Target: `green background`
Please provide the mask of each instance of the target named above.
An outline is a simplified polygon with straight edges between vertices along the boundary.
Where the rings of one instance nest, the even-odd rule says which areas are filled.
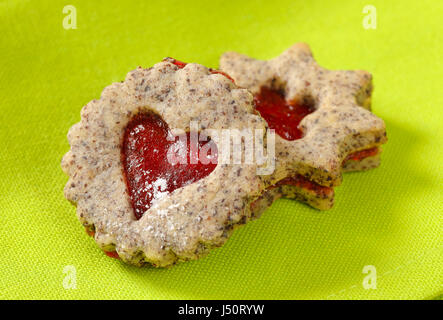
[[[68,1],[0,1],[0,214],[0,298],[113,298],[166,299],[170,298],[345,299],[436,298],[443,290],[442,204],[442,104],[442,31],[443,1],[193,1],[136,2],[122,1]],[[331,69],[366,69],[373,73],[375,88],[372,110],[386,121],[389,141],[384,149],[381,167],[370,172],[346,174],[343,185],[336,189],[336,207],[324,214],[291,200],[278,200],[260,219],[238,230],[225,246],[214,251],[206,259],[181,264],[170,269],[136,268],[106,257],[86,234],[77,219],[74,208],[64,199],[62,189],[68,178],[60,170],[60,159],[69,148],[66,137],[69,127],[79,121],[81,107],[91,100],[99,97],[102,89],[113,82],[123,80],[127,72],[139,66],[148,67],[168,56],[217,68],[219,56],[226,50],[235,50],[263,60],[272,58],[299,40],[308,42],[320,64]],[[73,4],[77,10],[77,30],[63,29],[63,6]],[[367,290],[362,287],[364,265],[375,265],[377,273],[377,289]],[[377,10],[377,29],[363,29],[363,6],[373,4]],[[77,289],[68,290],[63,288],[64,268],[69,264],[77,269]]]

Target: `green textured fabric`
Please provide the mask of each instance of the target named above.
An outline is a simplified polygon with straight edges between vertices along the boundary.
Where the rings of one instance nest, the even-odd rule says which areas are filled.
[[[0,104],[1,110],[0,151],[0,298],[57,298],[68,299],[105,298],[137,298],[158,299],[181,298],[348,299],[435,298],[441,295],[443,275],[442,218],[443,206],[442,145],[443,141],[442,118],[442,33],[443,1],[369,1],[377,10],[377,29],[365,29],[363,25],[365,1],[204,1],[184,2],[72,1],[0,1]],[[386,121],[389,141],[384,149],[381,167],[370,172],[345,174],[343,186],[336,188],[336,208],[327,212],[319,212],[295,201],[279,200],[258,220],[238,230],[226,245],[201,260],[181,264],[170,269],[136,268],[107,257],[85,233],[76,217],[74,207],[64,199],[62,191],[67,178],[60,169],[60,159],[69,148],[66,137],[69,127],[79,121],[81,107],[91,100],[99,97],[102,89],[113,82],[123,80],[127,72],[139,66],[149,67],[166,56],[217,68],[219,56],[225,51],[233,50],[263,59],[274,57],[297,41],[309,42],[320,65],[334,69],[366,69],[373,73],[375,88],[372,110]],[[73,4],[77,10],[77,30],[63,29],[63,6]],[[377,274],[376,289],[365,289],[363,268],[368,265],[375,266]],[[76,289],[64,289],[64,284],[66,265],[76,268]]]

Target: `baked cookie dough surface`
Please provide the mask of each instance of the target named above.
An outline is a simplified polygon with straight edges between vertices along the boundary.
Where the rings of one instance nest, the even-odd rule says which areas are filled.
[[[329,70],[317,64],[308,45],[304,43],[297,43],[277,57],[268,61],[259,60],[234,52],[225,52],[220,59],[220,69],[230,75],[235,81],[238,86],[247,88],[254,94],[258,93],[262,87],[283,88],[288,100],[305,101],[315,104],[315,109],[326,106],[359,105],[367,109],[371,107],[372,75],[365,70]]]
[[[180,261],[195,259],[206,255],[211,248],[221,246],[231,234],[234,228],[247,222],[253,215],[249,205],[263,193],[266,186],[262,178],[256,174],[257,164],[218,164],[210,174],[202,179],[178,189],[154,202],[139,220],[135,219],[123,172],[121,154],[122,139],[126,126],[135,115],[148,111],[158,113],[171,129],[190,131],[190,121],[197,121],[202,129],[233,129],[252,128],[266,131],[266,122],[254,111],[251,93],[245,89],[238,88],[231,80],[221,74],[214,74],[206,67],[196,64],[188,64],[182,68],[167,60],[148,69],[138,68],[127,75],[125,81],[113,84],[105,88],[99,100],[93,100],[81,109],[81,121],[69,129],[68,138],[71,148],[62,161],[62,168],[70,178],[64,189],[65,197],[77,206],[77,215],[84,226],[93,233],[97,244],[105,251],[115,252],[124,261],[138,266],[148,263],[158,266],[168,266]]]
[[[303,134],[301,138],[294,140],[288,140],[276,134],[276,172],[270,177],[272,185],[281,180],[298,174],[321,186],[332,187],[341,184],[343,167],[347,172],[374,167],[380,163],[378,155],[359,164],[354,161],[348,161],[347,157],[351,154],[363,150],[378,147],[387,141],[384,121],[370,112],[372,85],[372,77],[367,71],[339,71],[326,69],[318,65],[314,59],[308,45],[304,43],[297,43],[277,57],[268,61],[257,60],[235,52],[227,52],[220,58],[220,69],[228,74],[234,79],[236,84],[249,90],[256,96],[265,88],[283,93],[285,100],[312,107],[313,112],[305,116],[298,125]],[[319,209],[329,209],[333,203],[333,193],[326,198],[304,191],[296,195],[298,188],[280,186],[279,190],[287,191],[287,197],[301,199]]]

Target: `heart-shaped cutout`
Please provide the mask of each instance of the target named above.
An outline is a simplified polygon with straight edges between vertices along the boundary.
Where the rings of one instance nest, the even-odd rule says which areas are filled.
[[[275,130],[278,135],[286,140],[294,140],[302,138],[303,134],[297,127],[303,118],[315,110],[309,106],[295,102],[286,101],[284,94],[280,91],[272,89],[266,87],[262,87],[259,93],[254,96],[254,102],[256,110],[258,110],[260,114],[267,122],[270,128]]]
[[[177,189],[197,181],[209,175],[217,165],[217,146],[212,140],[206,141],[192,141],[189,132],[184,136],[171,139],[173,136],[166,122],[158,115],[153,112],[147,112],[136,115],[128,124],[125,131],[121,153],[125,179],[136,219],[140,219],[146,211],[151,207],[152,203]],[[187,160],[178,162],[170,160],[171,151]],[[191,143],[194,143],[195,147],[191,149]]]

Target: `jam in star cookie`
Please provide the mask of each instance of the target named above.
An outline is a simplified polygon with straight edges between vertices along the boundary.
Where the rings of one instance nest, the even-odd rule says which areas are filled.
[[[333,187],[341,184],[341,171],[354,171],[370,169],[380,165],[380,146],[387,141],[384,121],[370,112],[372,85],[372,77],[367,71],[338,71],[325,69],[316,63],[308,46],[303,43],[297,43],[277,57],[268,61],[257,60],[234,52],[227,52],[220,58],[220,69],[230,75],[238,86],[246,88],[254,95],[255,108],[276,132],[276,172],[271,178],[273,186],[269,188],[267,199],[271,200],[283,196],[304,201],[314,207],[324,210],[332,207],[334,198]]]

